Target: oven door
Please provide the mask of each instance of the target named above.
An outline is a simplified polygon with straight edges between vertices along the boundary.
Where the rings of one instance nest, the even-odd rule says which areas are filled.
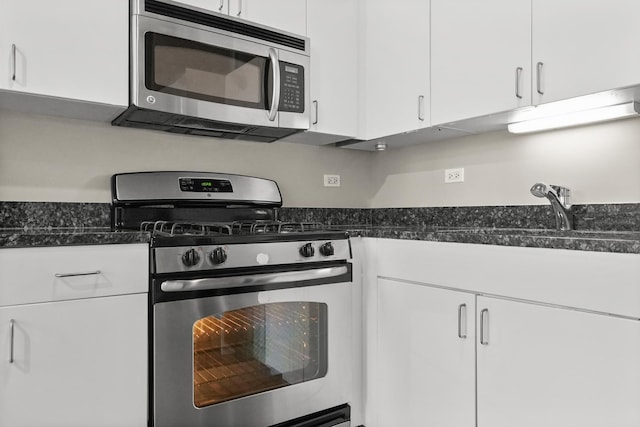
[[[191,427],[204,426],[227,427],[266,427],[350,402],[351,365],[348,355],[351,339],[351,272],[348,264],[342,267],[284,272],[284,282],[275,273],[212,279],[218,288],[225,279],[233,289],[238,283],[251,283],[263,290],[272,285],[277,289],[187,299],[156,303],[153,309],[153,331],[154,425],[158,427]],[[181,289],[198,290],[197,286],[207,286],[207,278],[180,280]],[[153,286],[168,284],[165,289],[175,289],[176,280],[168,280]],[[317,272],[339,270],[323,280]]]
[[[308,79],[309,57],[272,46],[191,25],[182,25],[170,20],[162,20],[134,14],[132,46],[132,103],[140,108],[178,115],[249,126],[297,129],[309,129],[308,102]]]

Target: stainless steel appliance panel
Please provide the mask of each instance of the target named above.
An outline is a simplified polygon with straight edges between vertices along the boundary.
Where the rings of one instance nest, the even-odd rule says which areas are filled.
[[[199,199],[208,201],[223,200],[229,202],[238,202],[281,205],[282,199],[277,182],[267,179],[240,175],[185,171],[168,171],[164,172],[145,172],[118,174],[114,176],[114,196],[120,202],[137,201],[171,200],[179,202],[183,200],[194,201]],[[196,178],[214,180],[225,180],[230,182],[234,193],[202,193],[181,191],[180,184],[180,178]]]
[[[145,33],[152,32],[256,55],[269,58],[269,49],[274,49],[264,45],[210,31],[205,31],[185,25],[177,25],[171,22],[143,16],[133,16],[135,30],[132,46],[133,65],[132,72],[132,103],[138,107],[162,112],[225,122],[244,124],[255,126],[278,127],[278,119],[270,120],[267,111],[263,109],[250,108],[199,100],[151,90],[145,84],[146,69],[145,46]]]
[[[209,427],[214,419],[216,427],[262,427],[279,423],[342,404],[351,400],[349,383],[351,373],[350,358],[346,357],[351,345],[351,331],[344,326],[350,324],[351,310],[351,283],[334,283],[332,284],[176,301],[154,304],[154,402],[153,413],[155,427]],[[306,301],[327,304],[327,371],[324,377],[200,408],[194,406],[194,346],[192,335],[193,325],[202,318],[242,308],[271,303]]]

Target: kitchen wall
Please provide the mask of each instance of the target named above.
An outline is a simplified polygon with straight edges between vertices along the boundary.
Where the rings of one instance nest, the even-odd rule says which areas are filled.
[[[110,202],[110,175],[120,172],[155,170],[200,170],[253,175],[273,179],[278,182],[286,206],[315,207],[368,207],[371,196],[369,192],[371,179],[371,153],[280,142],[269,144],[174,135],[161,132],[116,127],[103,123],[46,116],[39,116],[0,110],[0,201],[15,201]],[[342,187],[338,188],[324,188],[323,174],[341,174]]]
[[[202,170],[255,175],[276,180],[280,185],[286,207],[396,207],[510,205],[548,203],[530,195],[528,190],[537,180],[572,188],[575,204],[640,203],[640,119],[632,119],[580,128],[521,136],[516,136],[503,132],[479,135],[376,153],[279,142],[268,144],[180,136],[136,129],[116,128],[104,123],[0,111],[0,201],[21,201],[110,202],[109,178],[113,173],[143,170]],[[444,168],[465,167],[465,183],[443,184]],[[342,188],[324,188],[322,182],[324,173],[341,174]]]
[[[377,153],[372,160],[373,180],[372,207],[481,206],[535,204],[548,204],[546,200],[535,198],[529,192],[529,188],[537,181],[566,186],[571,189],[575,204],[640,203],[640,119],[634,118],[615,122],[557,131],[517,136],[504,132],[484,134]],[[463,183],[444,184],[444,169],[464,167],[465,179]]]

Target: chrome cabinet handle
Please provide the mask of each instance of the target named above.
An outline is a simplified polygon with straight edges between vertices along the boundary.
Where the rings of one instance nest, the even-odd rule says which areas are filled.
[[[420,121],[424,121],[425,120],[424,113],[424,98],[426,98],[422,95],[421,94],[418,98],[418,118]]]
[[[520,92],[520,86],[521,76],[523,69],[522,67],[517,67],[516,70],[515,89],[516,98],[521,99],[524,98]]]
[[[480,317],[480,344],[485,346],[489,344],[489,342],[486,336],[485,335],[485,318],[486,320],[487,325],[486,327],[488,331],[488,314],[489,310],[484,308],[481,312]]]
[[[467,337],[466,323],[467,315],[467,308],[466,304],[460,304],[458,307],[458,337],[462,339],[466,339]],[[464,317],[464,322],[463,319],[463,315]]]
[[[15,323],[14,319],[10,319],[10,348],[9,359],[9,363],[12,364],[14,363],[14,335]]]
[[[14,44],[12,44],[12,81],[16,81],[16,74],[17,62],[16,49],[16,45]]]
[[[538,62],[537,65],[537,91],[540,95],[544,95],[544,93],[542,90],[542,75],[544,63],[542,62]]]
[[[275,121],[277,115],[280,98],[280,70],[278,58],[276,50],[273,48],[269,48],[269,56],[271,61],[273,72],[273,88],[272,103],[271,108],[269,112],[268,117],[270,121]]]
[[[99,269],[95,271],[84,272],[72,273],[56,273],[54,277],[58,278],[72,277],[81,276],[98,275],[102,273]]]
[[[218,10],[221,11],[223,10],[224,4],[224,0],[220,0],[220,4]]]
[[[239,17],[241,16],[242,12],[243,1],[242,0],[238,0],[239,9],[237,15]]]
[[[317,125],[319,120],[318,117],[319,117],[318,106],[319,105],[317,100],[314,100],[313,102],[315,110],[315,116],[314,120],[312,124],[316,125],[316,123]]]

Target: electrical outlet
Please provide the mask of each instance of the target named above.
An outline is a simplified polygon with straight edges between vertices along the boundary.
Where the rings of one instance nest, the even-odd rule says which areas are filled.
[[[454,169],[446,169],[445,171],[444,178],[444,182],[447,183],[451,183],[464,182],[464,168],[456,168]]]
[[[327,187],[339,187],[341,186],[341,182],[340,175],[329,175],[325,174],[324,177],[324,186]]]

